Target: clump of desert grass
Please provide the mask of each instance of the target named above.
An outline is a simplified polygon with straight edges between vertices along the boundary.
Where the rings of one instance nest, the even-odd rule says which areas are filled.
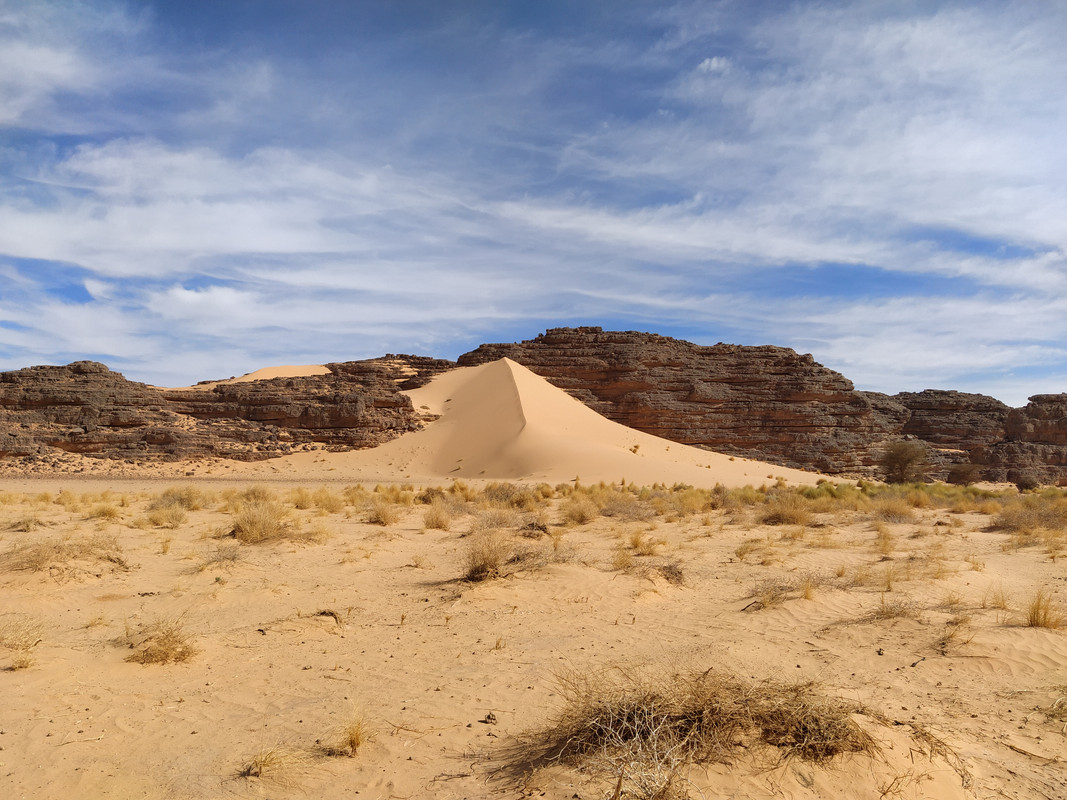
[[[165,664],[187,661],[199,652],[190,635],[185,631],[183,615],[175,617],[161,617],[150,623],[142,625],[135,629],[127,628],[123,641],[133,652],[126,657],[126,661],[143,664]]]
[[[871,513],[874,520],[890,523],[906,523],[915,521],[916,517],[914,510],[915,506],[905,498],[898,496],[887,496],[876,499],[872,504]]]
[[[770,754],[783,761],[795,758],[823,765],[844,754],[876,755],[878,748],[872,737],[852,719],[854,714],[870,713],[853,703],[823,695],[816,684],[749,680],[712,670],[679,674],[664,674],[620,668],[590,673],[571,671],[556,676],[563,704],[546,727],[526,733],[502,753],[504,770],[518,777],[559,762],[603,776],[607,791],[614,787],[614,797],[664,798],[685,796],[687,771],[695,764],[731,763],[744,754]]]
[[[36,572],[68,568],[73,562],[84,561],[103,563],[122,571],[130,569],[115,535],[99,533],[79,536],[71,535],[43,538],[17,544],[0,558],[0,566],[8,570]]]
[[[1054,599],[1047,587],[1040,587],[1026,608],[1026,626],[1031,627],[1043,628],[1057,630],[1063,628],[1067,622],[1067,618]]]
[[[45,524],[37,513],[28,513],[9,523],[8,530],[19,532],[32,532],[37,530]]]
[[[338,728],[327,741],[317,740],[317,744],[323,754],[330,757],[344,757],[353,758],[357,756],[361,748],[375,738],[375,733],[362,714],[355,714],[345,723]]]
[[[807,499],[802,494],[795,492],[780,492],[772,495],[757,515],[757,519],[761,524],[772,525],[797,525],[802,526],[808,524],[811,518],[811,513]]]
[[[147,520],[153,527],[175,529],[179,527],[187,521],[189,511],[199,510],[206,502],[205,496],[199,489],[189,486],[168,488],[161,494],[151,499],[147,506]]]
[[[385,497],[375,497],[370,503],[367,509],[366,520],[369,524],[387,526],[396,524],[401,519],[401,513],[397,504]]]
[[[241,555],[240,545],[236,542],[220,542],[215,545],[214,549],[204,555],[198,564],[197,571],[203,571],[213,567],[231,567],[240,559]]]
[[[563,521],[568,524],[577,525],[584,525],[596,519],[600,515],[600,510],[597,505],[591,498],[584,496],[572,496],[563,503],[560,510]]]
[[[283,787],[291,787],[295,786],[301,773],[310,765],[310,756],[306,751],[277,744],[261,749],[245,762],[238,770],[236,776],[242,778],[254,778]]]
[[[1013,549],[1035,543],[1044,535],[1046,539],[1050,533],[1053,538],[1067,530],[1067,497],[1057,490],[1043,492],[1016,497],[1004,504],[1001,510],[992,520],[992,527],[1010,533]]]
[[[533,487],[507,482],[493,482],[486,485],[482,491],[480,498],[473,498],[488,506],[514,509],[520,511],[533,511],[544,505],[547,499],[544,492],[538,487]]]
[[[88,514],[89,519],[105,521],[114,521],[120,519],[121,513],[116,505],[110,502],[104,502],[93,505]]]
[[[902,598],[893,598],[887,597],[887,593],[883,592],[880,596],[879,603],[867,616],[864,621],[872,622],[877,621],[904,618],[915,618],[918,612],[914,603]]]
[[[541,567],[550,562],[564,562],[573,559],[572,548],[563,545],[561,539],[555,538],[549,548],[521,545],[504,531],[488,530],[470,535],[464,555],[462,579],[472,582],[481,582],[505,576],[519,571]]]
[[[480,582],[500,577],[505,567],[514,556],[514,545],[506,535],[497,530],[487,530],[471,536],[464,555],[464,566],[463,579],[473,582]]]
[[[470,529],[471,534],[512,528],[516,526],[521,518],[518,512],[509,508],[489,507],[478,511],[471,520]]]
[[[11,614],[0,617],[0,647],[13,652],[8,669],[15,671],[28,668],[35,663],[32,651],[43,641],[43,634],[44,626],[40,620],[21,614]]]
[[[453,517],[453,513],[450,505],[444,497],[435,497],[431,501],[423,514],[423,524],[424,528],[448,531],[452,525]]]
[[[261,544],[284,540],[307,542],[318,542],[326,538],[327,534],[323,529],[316,527],[305,529],[290,518],[289,509],[284,506],[271,494],[264,496],[256,492],[236,502],[233,517],[233,523],[229,533],[243,544]]]

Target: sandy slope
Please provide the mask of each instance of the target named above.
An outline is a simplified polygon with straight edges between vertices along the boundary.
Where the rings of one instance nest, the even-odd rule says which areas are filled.
[[[813,475],[687,448],[614,425],[511,361],[446,373],[411,395],[416,407],[442,416],[424,429],[370,451],[337,454],[314,451],[253,465],[212,462],[145,468],[131,478],[104,474],[0,478],[0,798],[382,798],[607,798],[614,783],[603,775],[557,766],[512,780],[499,773],[501,747],[549,720],[562,704],[556,674],[570,668],[587,675],[620,665],[647,665],[660,670],[710,669],[754,680],[818,681],[826,694],[873,711],[854,718],[875,736],[879,754],[842,756],[825,765],[778,760],[768,748],[739,749],[734,762],[686,773],[691,796],[800,800],[966,800],[1066,798],[1067,634],[1022,624],[1027,601],[1043,586],[1065,607],[1063,536],[1016,541],[990,527],[990,511],[923,508],[904,521],[884,522],[869,508],[813,512],[804,525],[760,525],[761,494],[721,508],[695,493],[645,492],[604,502],[591,522],[576,525],[566,497],[573,480],[697,485],[812,483]],[[268,481],[278,515],[308,536],[242,545],[229,536],[244,487]],[[144,624],[179,620],[200,652],[181,664],[143,665],[126,661]],[[527,511],[460,489],[454,477],[480,487],[493,478],[564,485],[560,494]],[[515,556],[500,579],[478,584],[462,581],[468,549],[484,530],[494,530]],[[169,526],[149,516],[168,472],[201,496],[199,506]],[[449,529],[426,529],[426,508],[396,486],[404,482],[452,487]],[[353,759],[322,755],[342,724],[362,713],[375,736]],[[253,757],[273,749],[284,757],[260,777],[237,776]],[[383,482],[393,496],[348,486]],[[396,518],[371,525],[383,502]]]
[[[328,374],[330,370],[323,365],[282,365],[273,367],[262,368],[238,377],[216,381],[203,382],[192,386],[182,387],[157,387],[159,388],[177,390],[209,390],[217,386],[280,378],[299,377]]]
[[[697,486],[762,484],[780,477],[792,484],[811,484],[823,476],[756,461],[731,457],[683,445],[639,432],[608,420],[517,363],[504,359],[475,367],[457,369],[435,377],[425,388],[408,392],[416,409],[442,416],[422,431],[411,433],[373,449],[340,454],[303,453],[229,472],[250,476],[297,473],[307,478],[328,476],[375,481],[385,474],[423,482],[451,478],[560,482],[579,479],[583,482],[685,483]]]
[[[12,671],[17,652],[0,646],[0,780],[5,798],[376,798],[606,798],[613,783],[602,775],[555,767],[516,782],[494,775],[500,746],[546,721],[562,703],[554,675],[564,668],[590,674],[618,664],[649,664],[664,670],[713,669],[756,679],[819,681],[826,693],[884,714],[885,724],[858,716],[880,745],[878,757],[843,756],[824,766],[741,750],[735,763],[688,774],[693,797],[880,800],[1063,798],[1066,739],[1053,705],[1067,683],[1067,635],[1020,625],[1022,608],[1037,586],[1051,585],[1063,603],[1062,568],[1038,547],[1004,550],[1005,534],[988,531],[988,516],[931,509],[888,527],[887,546],[867,511],[817,514],[806,528],[759,526],[745,509],[651,516],[651,505],[581,526],[564,525],[564,499],[540,509],[551,535],[533,540],[517,533],[526,517],[514,511],[494,521],[531,556],[506,577],[479,585],[459,581],[471,535],[494,510],[479,503],[457,506],[450,531],[423,529],[424,506],[406,506],[390,526],[367,524],[365,494],[322,510],[275,487],[290,519],[327,537],[243,546],[224,536],[234,518],[218,483],[200,483],[204,505],[172,530],[144,524],[155,488],[119,483],[103,495],[100,484],[65,480],[68,491],[92,487],[92,495],[8,494],[0,499],[0,630],[35,623],[30,666]],[[157,619],[180,619],[200,652],[184,664],[129,664],[127,634]],[[82,541],[114,536],[111,558],[59,559],[37,571],[12,566],[26,547],[42,541]],[[322,756],[317,743],[331,743],[341,725],[361,712],[376,735],[353,759]],[[259,777],[237,777],[250,758],[276,747],[289,759]],[[752,604],[773,586],[784,587],[780,602],[760,610]],[[668,583],[661,566],[674,563],[685,583]],[[952,749],[931,753],[924,729]],[[878,615],[887,602],[906,609],[898,616]],[[814,580],[810,598],[797,588],[804,575]],[[648,556],[633,548],[634,539],[653,542]],[[631,552],[632,564],[620,566],[619,552]],[[1005,608],[991,598],[1004,588]]]

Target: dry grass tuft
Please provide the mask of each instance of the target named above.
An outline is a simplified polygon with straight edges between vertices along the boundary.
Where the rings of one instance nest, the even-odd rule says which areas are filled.
[[[501,576],[504,566],[514,557],[514,549],[510,540],[503,534],[497,531],[488,531],[473,535],[465,552],[465,569],[462,577],[467,581],[478,582],[487,580]]]
[[[122,571],[129,568],[115,535],[106,534],[96,534],[79,537],[71,537],[49,538],[18,544],[4,555],[0,562],[7,570],[37,572],[65,567],[71,562],[80,560],[102,562],[112,565]]]
[[[564,522],[577,525],[587,524],[599,516],[600,511],[596,503],[587,496],[570,497],[561,507],[561,512]]]
[[[257,498],[247,499],[239,504],[235,513],[232,534],[241,542],[247,544],[255,544],[289,538],[294,534],[295,530],[287,518],[287,511],[279,503],[272,499]]]
[[[992,521],[994,528],[1012,533],[1032,535],[1041,530],[1060,531],[1067,529],[1067,499],[1057,492],[1022,496],[1005,505]]]
[[[440,498],[434,498],[424,513],[423,518],[423,524],[426,529],[435,529],[445,531],[450,529],[452,522],[452,514],[448,502]]]
[[[902,599],[888,599],[883,592],[880,597],[879,606],[868,615],[867,620],[872,621],[901,618],[915,617],[917,612],[914,604]]]
[[[810,522],[811,516],[808,501],[800,494],[793,492],[775,493],[756,517],[760,523],[770,525],[806,525]]]
[[[375,734],[368,724],[364,716],[356,715],[340,728],[330,743],[324,745],[321,741],[317,742],[321,748],[323,754],[332,757],[355,757],[363,746],[374,738]]]
[[[872,516],[877,520],[890,523],[904,523],[913,522],[916,518],[913,505],[902,497],[887,496],[876,500],[872,508]]]
[[[1026,617],[1026,626],[1031,627],[1037,627],[1057,630],[1063,628],[1067,620],[1057,604],[1053,599],[1047,587],[1041,587],[1027,606]]]
[[[93,506],[88,515],[88,519],[94,519],[106,521],[113,521],[119,519],[120,515],[118,507],[111,503],[101,503]]]
[[[228,567],[233,565],[240,559],[241,555],[240,545],[236,542],[217,543],[214,550],[204,555],[201,560],[198,566],[198,571],[203,571],[211,567]]]
[[[44,523],[37,514],[30,513],[23,516],[8,525],[9,530],[20,532],[32,532],[42,527]]]
[[[295,786],[299,775],[308,765],[310,761],[308,754],[302,751],[277,745],[260,750],[237,771],[237,777],[258,779],[284,787]]]
[[[372,500],[367,513],[367,523],[385,526],[396,524],[400,518],[400,512],[396,504],[385,498],[377,497]]]
[[[143,664],[165,664],[189,660],[198,652],[189,634],[185,632],[183,616],[169,618],[161,617],[152,623],[142,626],[136,631],[127,630],[124,641],[134,652],[126,657],[126,661]]]
[[[470,533],[476,533],[511,528],[517,524],[519,516],[514,510],[506,508],[490,508],[479,511],[472,520],[470,528]]]
[[[13,651],[12,659],[8,668],[13,671],[25,669],[33,665],[34,661],[32,650],[43,641],[44,626],[40,621],[22,614],[13,614],[0,619],[0,647]]]
[[[580,767],[604,775],[615,787],[614,797],[664,798],[684,795],[685,773],[693,764],[730,763],[739,753],[757,747],[771,748],[783,762],[791,757],[822,764],[843,753],[876,754],[878,745],[851,717],[865,711],[854,704],[821,695],[813,683],[751,682],[710,670],[684,675],[646,675],[619,668],[589,675],[573,672],[557,676],[564,704],[549,727],[525,735],[504,754],[506,769],[519,776],[558,762]]]
[[[161,494],[153,498],[146,507],[149,512],[170,509],[180,509],[184,511],[192,511],[201,509],[207,501],[203,493],[197,488],[190,486],[168,488]]]
[[[176,529],[186,522],[188,517],[186,510],[180,506],[176,505],[152,509],[148,511],[147,518],[152,527],[171,529]]]

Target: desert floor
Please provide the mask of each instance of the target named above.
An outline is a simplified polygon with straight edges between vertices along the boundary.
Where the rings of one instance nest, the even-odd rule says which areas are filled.
[[[441,489],[330,482],[64,478],[0,480],[0,783],[5,798],[131,797],[420,798],[652,796],[665,776],[678,796],[717,798],[1067,798],[1067,634],[1060,628],[1067,590],[1062,527],[1022,513],[1042,505],[1062,511],[1061,498],[985,497],[974,491],[915,489],[869,496],[847,487],[835,496],[770,487],[713,491],[440,482]],[[846,708],[846,719],[873,738],[868,751],[812,760],[757,731],[739,729],[713,763],[653,762],[633,749],[593,748],[583,762],[524,763],[571,701],[595,701],[620,674],[662,677],[668,686],[708,671],[748,687],[744,706],[806,686]]]

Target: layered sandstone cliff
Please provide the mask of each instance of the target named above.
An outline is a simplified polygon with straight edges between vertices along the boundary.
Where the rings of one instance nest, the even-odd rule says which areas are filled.
[[[794,351],[774,346],[700,345],[654,334],[583,328],[555,328],[529,341],[483,345],[458,359],[462,367],[507,357],[525,366],[616,422],[684,444],[831,474],[872,477],[887,443],[908,437],[927,444],[933,477],[946,477],[955,465],[975,464],[974,478],[1067,483],[1067,394],[1034,396],[1026,407],[1014,410],[991,397],[939,389],[893,395],[859,391],[843,376]],[[0,458],[38,459],[65,452],[128,460],[221,457],[250,460],[274,457],[302,448],[354,449],[374,446],[420,426],[426,420],[402,392],[457,364],[427,357],[390,355],[383,358],[328,364],[328,374],[232,382],[169,391],[130,381],[97,362],[35,367],[0,374]]]
[[[35,457],[58,451],[113,458],[179,458],[209,456],[254,460],[288,453],[296,446],[313,444],[346,449],[374,446],[421,425],[420,416],[401,390],[418,386],[435,373],[453,366],[451,362],[412,356],[389,356],[379,359],[327,365],[330,374],[214,385],[211,389],[165,390],[132,381],[96,362],[78,362],[65,366],[39,366],[0,374],[0,457]]]
[[[534,339],[512,344],[485,344],[457,359],[461,367],[508,357],[532,370],[614,421],[679,442],[730,454],[831,473],[869,473],[886,442],[898,434],[909,414],[893,398],[858,392],[845,377],[816,363],[811,356],[774,346],[748,347],[724,344],[704,346],[654,334],[634,332],[606,332],[594,327],[552,329]]]

